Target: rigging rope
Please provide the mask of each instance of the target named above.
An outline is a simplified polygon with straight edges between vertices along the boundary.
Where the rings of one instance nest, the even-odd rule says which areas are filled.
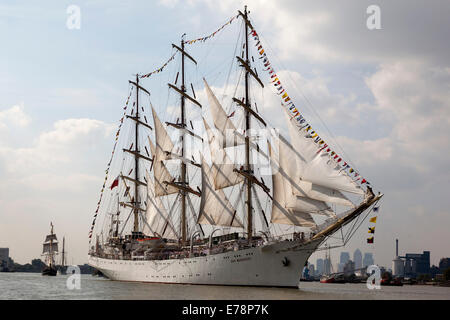
[[[345,172],[350,177],[350,173],[354,173],[354,180],[352,177],[352,182],[358,182],[362,185],[365,184],[370,185],[370,183],[358,173],[334,151],[332,151],[330,147],[318,134],[300,113],[288,94],[285,88],[284,89],[279,78],[271,64],[263,47],[259,39],[259,36],[254,28],[251,32],[252,37],[256,43],[255,46],[260,56],[259,58],[265,67],[264,71],[268,72],[272,85],[277,89],[277,93],[281,98],[283,107],[289,112],[291,117],[297,121],[297,127],[307,133],[309,138],[313,139],[318,148],[317,154],[322,153],[328,154],[331,160]],[[340,164],[341,160],[344,163]]]
[[[132,85],[127,99],[124,107],[124,111],[122,117],[119,121],[120,123],[115,137],[115,141],[112,153],[110,159],[110,160],[107,165],[107,169],[105,171],[106,175],[105,176],[104,182],[100,193],[100,196],[94,216],[94,217],[89,234],[89,243],[90,245],[93,231],[100,206],[104,191],[111,163],[112,162],[116,147],[123,121],[126,115],[126,113],[130,98],[133,91],[133,87]]]

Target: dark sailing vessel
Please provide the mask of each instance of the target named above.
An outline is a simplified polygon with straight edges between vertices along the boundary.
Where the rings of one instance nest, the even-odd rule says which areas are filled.
[[[51,230],[50,234],[46,236],[45,242],[43,244],[43,253],[45,266],[42,271],[42,275],[49,276],[56,276],[57,270],[55,263],[55,257],[58,253],[58,243],[56,235],[53,231],[53,225],[51,222]]]

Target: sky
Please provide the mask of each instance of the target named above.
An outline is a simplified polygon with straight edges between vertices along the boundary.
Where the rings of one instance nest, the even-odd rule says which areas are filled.
[[[449,152],[450,122],[450,44],[448,40],[450,5],[449,1],[380,1],[262,1],[247,1],[251,19],[267,50],[269,58],[299,109],[322,136],[328,138],[373,186],[384,194],[376,225],[375,244],[366,244],[368,221],[365,222],[345,248],[331,251],[332,259],[337,262],[340,251],[374,252],[375,263],[390,267],[395,251],[395,238],[399,239],[400,254],[430,250],[432,264],[438,264],[440,258],[450,256],[450,170]],[[124,102],[128,94],[128,82],[137,73],[147,73],[160,67],[172,55],[171,43],[179,43],[182,34],[191,39],[209,35],[244,7],[244,2],[236,0],[217,1],[207,0],[115,1],[73,1],[34,2],[24,1],[8,1],[0,4],[0,38],[3,48],[0,52],[0,228],[0,247],[9,247],[11,256],[16,262],[25,263],[40,255],[42,243],[52,220],[59,238],[66,236],[70,263],[87,263],[88,234]],[[233,23],[219,34],[209,48],[207,43],[191,50],[200,62],[208,65],[230,59],[228,46],[234,46],[233,35],[239,24]],[[274,125],[284,126],[277,99],[267,88],[263,96],[267,99],[259,112]],[[141,83],[155,92],[164,88],[169,78],[174,76],[175,65],[170,69]],[[380,29],[369,29],[367,8],[375,3],[380,9]],[[80,10],[80,29],[69,29],[66,23],[70,16],[66,9],[75,4]],[[227,71],[224,63],[219,72],[212,68],[202,67],[196,70],[199,77],[224,76]],[[201,97],[201,83],[194,83]],[[166,107],[155,98],[160,111]],[[313,255],[312,263],[323,254]]]

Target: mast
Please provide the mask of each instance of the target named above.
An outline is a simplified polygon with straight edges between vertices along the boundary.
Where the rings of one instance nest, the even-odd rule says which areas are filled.
[[[249,141],[250,119],[250,113],[248,109],[250,109],[251,105],[249,102],[249,71],[246,67],[245,78],[245,103],[247,107],[245,111],[245,119],[246,123],[245,128],[246,132],[245,139],[245,169],[249,175],[251,174],[250,159],[250,145]],[[251,180],[252,179],[246,178],[247,190],[247,228],[248,240],[251,241],[252,237],[253,230],[252,219],[252,206],[251,189],[252,185]],[[249,67],[250,63],[248,53],[248,25],[249,24],[245,23],[245,53],[246,63]],[[244,16],[246,21],[248,21],[248,17],[247,6],[245,6],[244,11]]]
[[[181,190],[181,206],[182,210],[181,215],[181,223],[182,245],[184,245],[186,240],[186,196],[186,192],[183,190]],[[181,125],[183,129],[186,127],[185,106],[185,96],[181,93]],[[183,187],[186,187],[186,165],[184,161],[181,161],[181,183]],[[184,94],[186,92],[185,88],[184,69],[184,54],[181,55],[182,58],[181,63],[182,61],[181,80],[181,90]],[[181,155],[184,158],[185,148],[184,130],[182,130],[181,135],[182,144]],[[184,40],[182,36],[181,43],[181,48],[184,53]]]
[[[65,265],[65,237],[63,237],[63,241],[62,256],[62,267],[66,266]]]
[[[134,153],[135,161],[135,182],[134,180],[135,188],[135,197],[134,220],[134,229],[133,227],[134,232],[139,232],[139,221],[138,221],[140,206],[138,196],[138,184],[139,160],[138,153],[139,155],[138,144],[138,136],[139,114],[139,78],[137,74],[136,75],[136,112],[135,131],[135,155]]]
[[[53,264],[53,247],[52,249],[53,245],[53,225],[51,222],[51,230],[50,247],[49,264],[50,268]]]

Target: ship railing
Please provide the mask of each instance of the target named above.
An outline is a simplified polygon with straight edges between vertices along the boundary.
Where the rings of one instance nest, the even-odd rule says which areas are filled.
[[[314,233],[312,232],[294,232],[292,233],[288,233],[280,235],[274,236],[272,238],[277,241],[306,241],[311,239],[314,235]]]

